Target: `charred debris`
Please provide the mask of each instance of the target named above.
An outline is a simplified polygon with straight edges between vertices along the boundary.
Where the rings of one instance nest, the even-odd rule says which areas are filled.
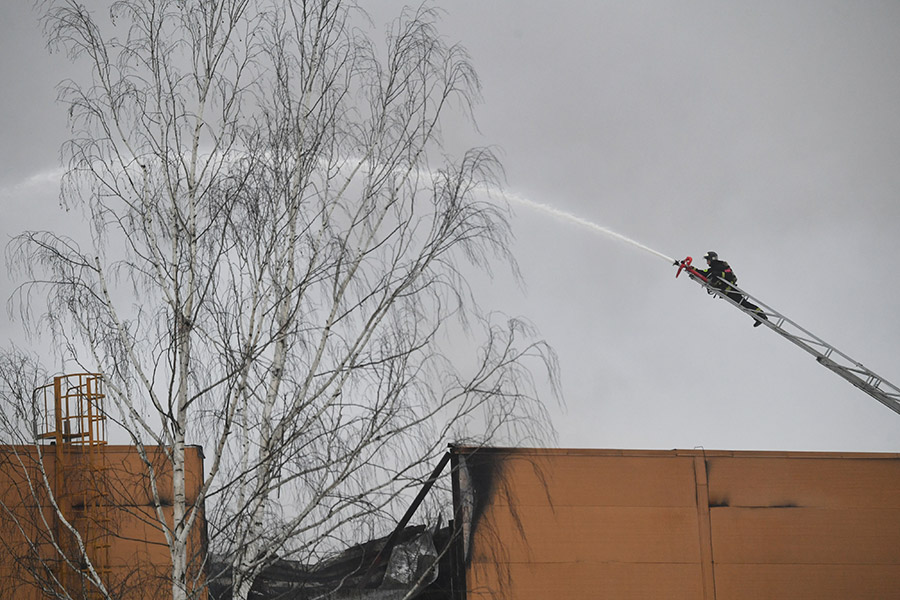
[[[256,580],[249,597],[253,600],[399,600],[413,597],[418,600],[452,600],[454,587],[452,575],[455,570],[452,555],[448,550],[452,545],[451,527],[433,528],[419,525],[405,528],[397,534],[352,547],[332,558],[316,565],[308,565],[293,560],[279,560],[265,569]],[[210,573],[222,573],[226,575],[210,581],[210,600],[232,600],[228,563],[220,559],[210,563]],[[391,537],[395,538],[390,549],[387,544]]]

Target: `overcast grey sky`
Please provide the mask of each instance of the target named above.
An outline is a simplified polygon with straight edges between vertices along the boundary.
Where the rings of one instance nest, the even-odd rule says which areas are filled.
[[[699,256],[712,249],[731,263],[745,289],[899,386],[900,315],[897,299],[900,238],[900,3],[891,1],[604,1],[440,0],[443,34],[467,47],[484,85],[484,102],[476,110],[480,133],[450,140],[500,149],[511,191],[616,230],[672,257]],[[559,353],[567,408],[554,416],[560,446],[878,451],[900,451],[900,417],[818,364],[809,355],[720,300],[714,300],[654,255],[523,206],[513,206],[517,256],[528,286],[524,294],[503,280],[480,281],[485,305],[528,317]],[[0,4],[2,156],[0,162],[1,233],[5,239],[25,228],[64,228],[75,216],[57,211],[58,149],[66,134],[64,109],[54,103],[54,84],[73,69],[63,57],[46,54],[33,14],[19,3]],[[384,19],[403,4],[394,0],[371,6],[374,19]],[[15,331],[4,314],[2,331]]]

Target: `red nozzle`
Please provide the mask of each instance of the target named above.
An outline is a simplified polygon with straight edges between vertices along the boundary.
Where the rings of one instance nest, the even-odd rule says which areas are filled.
[[[683,269],[689,268],[692,262],[692,257],[688,255],[685,259],[680,262],[680,265],[676,274],[676,278],[679,276]]]

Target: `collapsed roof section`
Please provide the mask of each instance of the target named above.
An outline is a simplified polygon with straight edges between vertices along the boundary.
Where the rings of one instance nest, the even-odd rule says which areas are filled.
[[[332,558],[312,566],[297,561],[280,560],[264,570],[257,579],[250,595],[255,600],[395,600],[407,599],[428,600],[451,600],[449,576],[452,571],[447,550],[451,543],[451,533],[448,527],[435,529],[420,525],[406,528],[397,534],[352,547]],[[215,579],[210,585],[211,600],[231,600],[230,578],[226,576]],[[210,572],[228,573],[229,567],[225,561],[219,558],[212,561]],[[394,537],[392,548],[387,548],[387,542]]]

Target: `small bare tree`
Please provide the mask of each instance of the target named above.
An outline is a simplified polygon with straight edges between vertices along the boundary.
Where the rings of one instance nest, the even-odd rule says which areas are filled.
[[[42,319],[74,360],[106,375],[108,403],[145,460],[154,491],[157,471],[145,447],[164,446],[174,478],[173,517],[167,518],[158,492],[154,509],[171,554],[173,599],[181,600],[201,592],[204,584],[189,568],[188,541],[205,502],[212,548],[229,557],[234,598],[246,599],[259,572],[279,556],[313,560],[352,541],[384,530],[415,484],[422,479],[449,440],[525,440],[545,422],[531,367],[546,368],[554,390],[557,370],[552,352],[522,321],[480,313],[464,276],[469,268],[487,269],[498,259],[515,271],[504,210],[485,196],[497,183],[499,166],[489,149],[472,149],[456,160],[443,155],[440,132],[451,106],[467,111],[480,92],[477,78],[463,50],[440,39],[432,9],[405,11],[391,26],[384,46],[372,41],[360,8],[339,0],[117,0],[104,20],[74,0],[45,0],[44,15],[51,42],[92,65],[93,79],[61,86],[75,134],[66,147],[69,165],[63,200],[85,206],[93,224],[90,250],[51,232],[28,232],[15,239],[11,255],[33,282],[20,289],[23,308],[46,292],[47,310],[29,316]],[[186,501],[184,462],[187,443],[203,443],[207,462],[199,500],[193,505]]]

